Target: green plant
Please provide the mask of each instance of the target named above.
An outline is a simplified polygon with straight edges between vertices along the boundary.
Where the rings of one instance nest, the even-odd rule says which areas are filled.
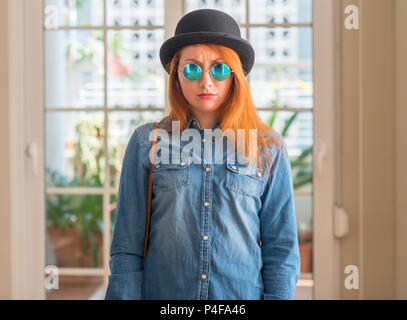
[[[293,184],[294,190],[310,183],[312,183],[313,179],[312,174],[312,167],[310,159],[312,155],[312,151],[313,147],[311,146],[302,150],[300,155],[290,158],[290,163],[293,173]],[[280,133],[282,137],[286,137],[299,112],[294,112],[291,117],[286,120],[282,129]],[[267,125],[273,128],[278,116],[278,111],[273,111],[271,117],[266,121]]]
[[[70,38],[68,37],[65,39],[66,43],[66,60],[72,62],[76,64],[81,64],[88,65],[94,63],[94,55],[95,48],[99,47],[101,50],[103,43],[103,33],[98,30],[81,30],[77,32],[79,32],[88,34],[88,38],[85,44],[83,44],[74,37]]]
[[[70,14],[75,13],[76,17],[80,15],[81,15],[83,9],[85,4],[89,4],[89,0],[65,0],[64,3],[65,8],[64,8],[68,14],[66,14],[65,19],[66,19],[65,23],[69,23],[71,19]],[[91,24],[89,20],[85,20],[82,16],[81,23],[81,25],[88,26],[92,25]],[[75,20],[78,19],[77,17]]]
[[[65,236],[67,227],[72,227],[77,230],[80,238],[81,249],[84,254],[88,254],[88,248],[87,244],[89,240],[93,267],[97,267],[99,247],[96,238],[96,232],[103,234],[103,203],[102,196],[98,195],[75,195],[63,194],[61,195],[49,195],[46,197],[47,219],[47,224],[60,229]],[[57,187],[102,187],[104,179],[104,143],[103,139],[104,133],[103,118],[97,119],[88,119],[80,121],[76,126],[77,140],[74,145],[75,155],[71,160],[74,168],[75,175],[70,181],[62,174],[57,171],[46,168],[46,185]],[[118,142],[109,136],[109,147],[111,151],[109,161],[109,169],[113,178],[119,168],[118,151]],[[113,227],[114,219],[114,215],[111,215],[111,230]]]
[[[66,228],[75,228],[78,232],[81,249],[84,254],[88,255],[88,240],[90,245],[92,261],[93,267],[97,267],[99,246],[96,240],[96,234],[98,231],[103,235],[103,229],[102,206],[103,205],[102,196],[98,195],[74,195],[65,194],[61,195],[49,195],[46,197],[47,223],[50,226],[61,229],[63,235],[66,235]],[[63,177],[55,171],[47,170],[47,174],[50,181],[63,180]],[[76,186],[73,178],[65,187]]]
[[[124,56],[128,60],[132,59],[133,53],[134,55],[134,50],[130,50],[124,46],[122,38],[123,36],[121,32],[115,32],[111,34],[109,41],[109,48],[110,52],[109,53],[113,56],[117,58],[117,63],[121,63],[125,65],[123,61]],[[142,82],[146,79],[146,75],[150,76],[144,72],[141,68],[133,68],[130,74],[125,74],[121,75],[122,80],[126,80],[132,83],[134,88],[137,89]]]
[[[312,183],[313,179],[312,174],[312,166],[310,162],[310,158],[312,155],[312,146],[311,146],[301,151],[300,155],[290,158],[290,164],[293,171],[293,188],[296,189],[307,184]],[[298,112],[294,112],[285,122],[280,134],[284,137],[286,137],[294,121],[298,115]],[[270,117],[267,121],[267,125],[273,128],[278,116],[278,112],[274,111]],[[302,229],[297,228],[298,244],[306,243],[310,241],[303,237]],[[311,225],[312,223],[312,217],[311,219]]]
[[[297,228],[298,242],[299,244],[304,243],[308,242],[307,241],[302,235],[301,231],[298,229]]]

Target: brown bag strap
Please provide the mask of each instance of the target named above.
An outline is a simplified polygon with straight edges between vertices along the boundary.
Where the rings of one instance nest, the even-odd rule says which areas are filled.
[[[151,153],[152,151],[152,160],[150,163],[149,184],[148,192],[147,211],[147,216],[145,232],[145,236],[144,251],[142,263],[144,268],[144,262],[147,248],[148,240],[149,229],[150,215],[151,209],[152,187],[152,174],[154,166],[155,148],[155,147],[157,140],[157,136],[158,132],[159,131],[155,130],[159,128],[159,124],[158,122],[154,122],[154,133]]]

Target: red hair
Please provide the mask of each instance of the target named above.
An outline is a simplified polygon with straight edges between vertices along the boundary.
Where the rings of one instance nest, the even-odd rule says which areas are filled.
[[[248,83],[239,57],[235,51],[227,47],[213,44],[198,44],[208,47],[218,53],[218,54],[233,71],[232,83],[229,93],[220,107],[220,121],[219,128],[223,131],[227,129],[231,129],[237,138],[237,129],[244,129],[245,135],[245,156],[251,163],[257,159],[257,166],[261,171],[264,166],[261,156],[266,156],[266,167],[271,166],[270,153],[267,146],[274,144],[284,145],[284,141],[279,133],[264,123],[259,117],[252,100]],[[170,110],[168,117],[169,123],[172,121],[180,121],[180,127],[181,133],[187,126],[187,114],[189,110],[189,104],[183,95],[179,81],[177,71],[181,52],[180,48],[166,68],[169,72],[169,87],[168,95]],[[257,155],[249,155],[249,129],[257,129]],[[237,147],[238,139],[235,139],[235,146]]]

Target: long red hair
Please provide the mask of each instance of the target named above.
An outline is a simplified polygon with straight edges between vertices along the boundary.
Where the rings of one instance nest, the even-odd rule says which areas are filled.
[[[235,51],[227,47],[213,44],[198,44],[213,49],[225,62],[233,71],[233,75],[232,84],[229,93],[224,102],[220,107],[220,121],[219,128],[223,131],[227,129],[231,129],[237,138],[237,129],[244,129],[245,135],[244,144],[245,156],[251,163],[256,162],[259,169],[261,170],[265,167],[261,157],[265,157],[266,161],[266,167],[271,165],[270,151],[266,152],[268,145],[276,144],[280,146],[284,145],[284,141],[279,133],[264,123],[259,117],[252,100],[248,83],[239,57]],[[187,126],[187,116],[189,104],[183,95],[179,81],[177,71],[180,58],[181,49],[176,53],[171,61],[166,67],[169,72],[169,87],[168,95],[170,110],[168,117],[169,122],[174,121],[180,121],[180,127],[181,133]],[[249,129],[257,129],[257,154],[254,155],[249,153]],[[235,139],[235,146],[237,147],[238,139]]]

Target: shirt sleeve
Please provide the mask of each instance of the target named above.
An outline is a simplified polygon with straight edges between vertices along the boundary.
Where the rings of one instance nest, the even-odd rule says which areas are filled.
[[[284,142],[281,146],[275,146],[276,153],[273,153],[273,161],[270,171],[270,183],[266,185],[265,190],[262,196],[262,208],[259,214],[261,230],[263,269],[263,278],[264,286],[263,299],[267,300],[280,299],[289,300],[293,299],[300,272],[300,259],[297,232],[293,185],[291,169],[289,158]]]
[[[146,220],[147,194],[148,192],[148,172],[146,166],[142,164],[145,162],[145,155],[141,151],[136,129],[130,139],[126,149],[121,172],[116,210],[115,225],[113,237],[111,244],[109,265],[111,270],[105,300],[137,300],[141,299],[141,292],[143,276],[142,265],[142,261],[144,250],[144,243]]]

